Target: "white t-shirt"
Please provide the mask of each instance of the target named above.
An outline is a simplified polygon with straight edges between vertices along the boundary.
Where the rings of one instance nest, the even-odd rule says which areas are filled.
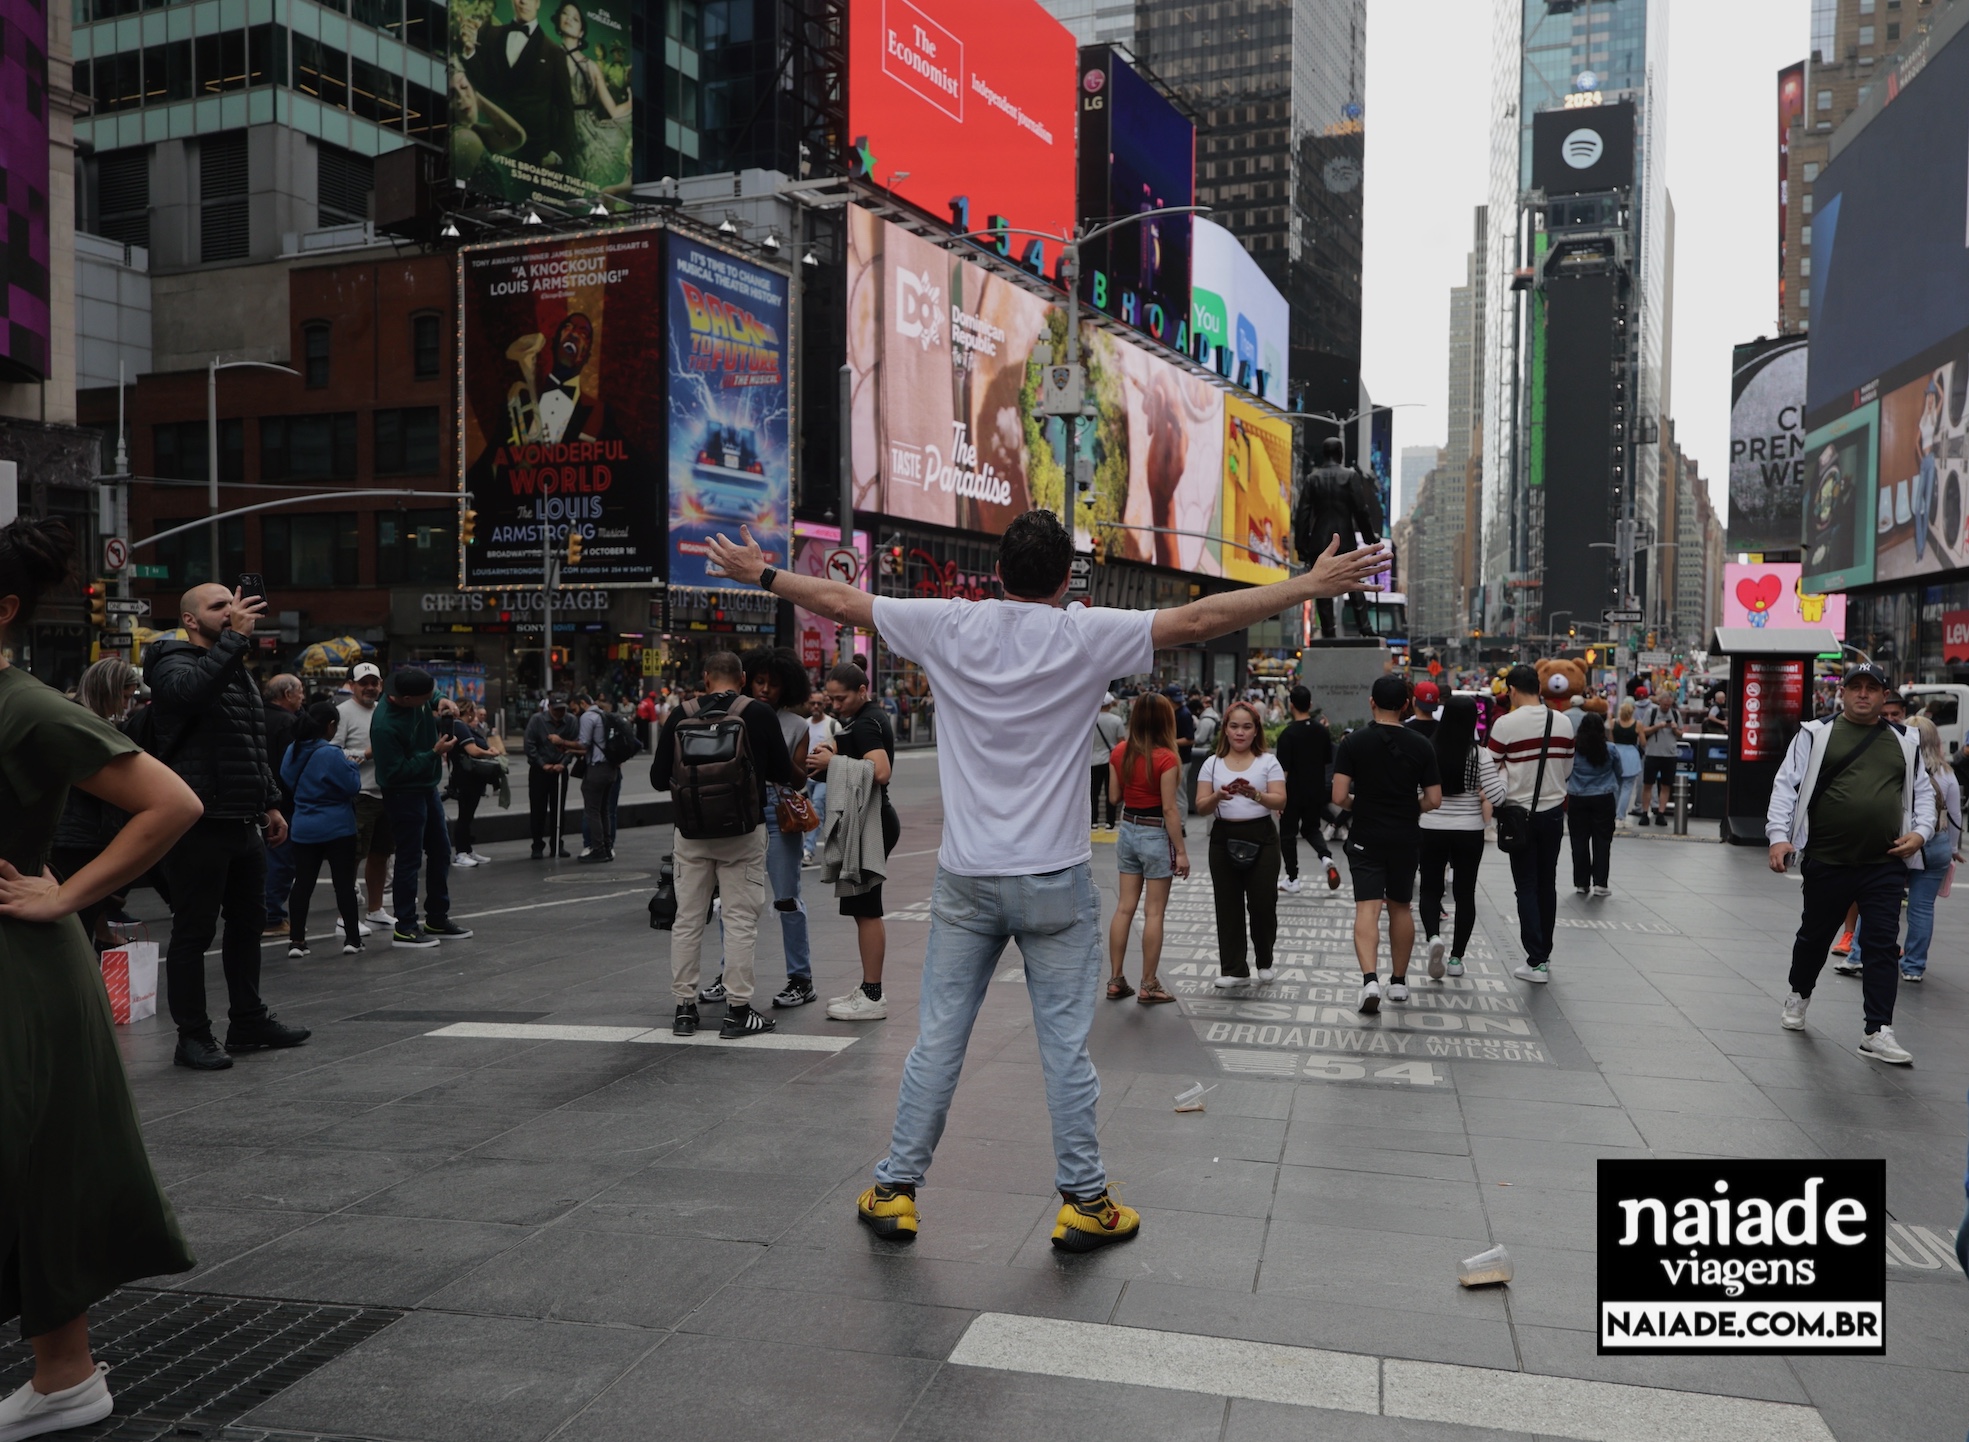
[[[831,745],[834,737],[838,735],[840,728],[838,721],[830,715],[824,714],[818,717],[808,716],[806,723],[809,751]]]
[[[1268,751],[1255,757],[1246,769],[1239,771],[1229,765],[1226,759],[1213,755],[1204,760],[1198,774],[1199,784],[1219,789],[1238,779],[1246,780],[1254,790],[1263,793],[1271,782],[1284,782],[1287,775],[1275,755]],[[1217,816],[1229,822],[1261,819],[1276,814],[1259,801],[1239,795],[1220,798],[1214,811]]]
[[[351,696],[338,704],[339,721],[335,742],[351,759],[362,758],[359,762],[362,790],[369,795],[380,797],[381,793],[375,775],[374,755],[364,756],[371,748],[371,728],[374,708],[364,706]]]
[[[1087,738],[1112,679],[1146,673],[1153,667],[1153,612],[1032,603],[877,597],[873,602],[875,626],[887,645],[925,670],[937,701],[936,715],[945,825],[938,863],[955,874],[974,876],[1032,875],[1058,870],[1091,860],[1087,807]]]

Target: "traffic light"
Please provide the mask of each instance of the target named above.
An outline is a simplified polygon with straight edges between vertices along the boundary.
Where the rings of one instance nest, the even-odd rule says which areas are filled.
[[[99,578],[87,584],[86,591],[88,601],[91,626],[99,631],[108,629],[107,596],[107,586],[105,581]]]
[[[1649,631],[1646,636],[1646,649],[1652,650],[1656,648],[1656,633],[1653,631]]]
[[[581,535],[576,531],[571,529],[568,536],[565,558],[565,566],[572,567],[577,565],[581,562],[583,544]]]
[[[472,544],[475,538],[475,529],[477,513],[474,509],[466,508],[461,510],[460,516],[459,535],[461,544],[468,545]]]

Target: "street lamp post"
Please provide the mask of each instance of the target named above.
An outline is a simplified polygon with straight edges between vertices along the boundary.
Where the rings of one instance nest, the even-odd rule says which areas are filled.
[[[208,508],[211,519],[209,556],[211,581],[220,581],[221,531],[218,515],[220,510],[219,451],[217,408],[217,375],[219,371],[236,368],[261,368],[280,371],[297,377],[300,373],[285,365],[251,360],[222,362],[215,355],[208,363],[207,406],[208,440]]]

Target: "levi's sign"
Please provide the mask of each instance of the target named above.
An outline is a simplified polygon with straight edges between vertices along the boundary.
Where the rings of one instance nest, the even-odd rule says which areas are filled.
[[[1885,1161],[1873,1160],[1671,1162],[1601,1160],[1598,1164],[1598,1351],[1603,1354],[1885,1354],[1884,1309],[1886,1252]]]

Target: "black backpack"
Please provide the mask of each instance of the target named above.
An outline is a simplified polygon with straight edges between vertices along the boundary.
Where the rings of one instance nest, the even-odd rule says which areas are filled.
[[[627,718],[617,712],[603,713],[604,737],[600,745],[604,760],[619,767],[628,763],[642,750],[642,746]]]
[[[686,703],[673,732],[670,786],[677,832],[688,839],[718,839],[746,834],[762,824],[763,794],[742,713],[753,701],[736,695],[725,710],[704,710],[699,699]]]

